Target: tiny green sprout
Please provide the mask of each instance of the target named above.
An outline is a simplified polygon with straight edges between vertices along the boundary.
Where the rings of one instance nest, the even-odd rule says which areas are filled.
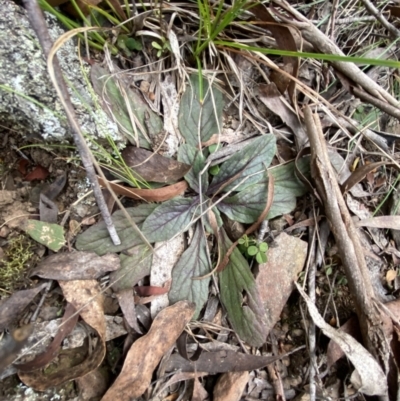
[[[152,42],[152,46],[157,50],[157,57],[161,57],[162,54],[166,51],[172,51],[171,47],[169,43],[166,39],[162,39],[162,44],[159,43],[155,41]]]
[[[267,262],[267,256],[266,254],[269,248],[266,242],[257,243],[256,239],[250,238],[246,234],[238,240],[238,247],[242,254],[247,257],[251,258],[255,257],[258,263],[263,263]]]
[[[213,176],[215,176],[219,173],[220,169],[221,168],[217,165],[214,166],[213,166],[209,169],[209,173]]]
[[[221,143],[217,144],[209,145],[208,150],[210,154],[214,153],[218,150],[222,148],[222,147]]]
[[[138,51],[142,50],[142,44],[137,40],[133,38],[123,34],[124,35],[119,35],[116,43],[118,48],[128,57],[132,55],[132,51]]]

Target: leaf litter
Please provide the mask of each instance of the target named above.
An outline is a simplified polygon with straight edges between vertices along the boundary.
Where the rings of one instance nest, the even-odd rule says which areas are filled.
[[[302,293],[312,320],[327,336],[340,343],[353,365],[344,366],[351,380],[338,379],[341,352],[328,347],[327,379],[320,375],[321,396],[334,378],[341,383],[342,397],[357,390],[367,395],[397,394],[396,384],[389,380],[387,354],[381,367],[365,340],[353,340],[333,329],[360,305],[346,304],[354,293],[345,286],[352,277],[342,272],[343,254],[328,230],[318,246],[320,258],[314,261],[313,240],[324,221],[326,211],[310,199],[309,189],[320,182],[307,156],[292,162],[283,152],[286,148],[293,157],[307,142],[310,129],[304,116],[303,104],[319,104],[315,110],[324,117],[324,139],[329,147],[329,157],[336,170],[350,210],[362,220],[354,223],[367,261],[374,260],[372,280],[390,276],[379,291],[394,297],[398,257],[384,229],[398,229],[396,212],[388,212],[385,203],[396,185],[396,154],[385,145],[380,151],[349,127],[355,124],[370,138],[389,137],[380,130],[372,137],[362,118],[369,117],[349,93],[365,102],[367,91],[394,105],[394,98],[375,83],[379,79],[391,80],[388,69],[375,68],[374,85],[355,64],[332,62],[339,73],[317,59],[306,61],[285,54],[282,58],[251,54],[217,42],[206,51],[212,56],[199,74],[180,55],[193,41],[176,35],[174,21],[176,14],[189,30],[199,23],[201,11],[170,4],[174,12],[165,41],[157,32],[157,53],[144,49],[148,65],[140,59],[140,51],[131,59],[109,60],[106,67],[95,64],[91,68],[92,83],[103,107],[131,142],[120,154],[135,176],[149,183],[145,188],[132,188],[124,183],[108,182],[115,193],[135,200],[126,210],[153,247],[140,237],[120,210],[111,215],[122,244],[113,245],[104,222],[95,223],[76,237],[72,231],[64,238],[63,222],[56,226],[63,208],[56,195],[42,191],[41,222],[30,219],[25,228],[33,239],[53,251],[28,273],[33,280],[58,280],[64,302],[58,309],[71,326],[61,321],[59,332],[43,354],[20,364],[20,379],[39,391],[75,379],[88,398],[91,379],[102,382],[99,366],[114,353],[120,355],[113,363],[114,384],[103,386],[95,397],[126,399],[147,393],[147,398],[186,396],[192,399],[238,400],[246,394],[265,400],[267,384],[278,385],[272,369],[263,369],[293,349],[300,340],[298,334],[313,324],[298,319],[299,297],[293,291],[295,281],[307,282],[313,303]],[[263,34],[264,46],[294,51],[304,48],[311,52],[340,53],[314,25],[288,3],[276,0],[268,7],[261,5],[235,16],[243,22],[249,17],[254,24],[230,24],[230,32],[242,46],[248,45],[240,38]],[[0,305],[3,326],[14,333],[4,340],[11,352],[4,357],[6,367],[28,343],[26,336],[18,337],[13,325],[37,292],[17,291]],[[310,381],[310,401],[315,401],[315,375],[307,378],[304,371],[324,360],[324,342],[320,342],[319,354],[298,351],[286,359],[290,365],[281,364],[281,389],[274,387],[277,397],[296,387],[288,380],[292,374],[303,383]],[[362,50],[351,31],[334,19],[347,14],[341,3],[333,13],[317,5],[313,19],[331,21],[325,27],[332,37],[346,37],[356,54]],[[397,309],[377,303],[382,321],[388,327],[380,341],[392,341],[392,350],[396,357]],[[65,338],[79,316],[85,321],[86,338],[75,351],[65,350]],[[146,42],[148,37],[154,38],[154,19],[137,5],[143,20],[135,34]],[[117,317],[125,321],[126,340],[106,336],[105,323]],[[179,356],[173,346],[183,331],[188,336],[185,357]],[[109,316],[102,294],[113,295],[117,308]],[[231,238],[226,221],[242,225],[240,237]],[[262,245],[267,243],[266,262],[255,257]],[[235,246],[251,242],[257,253]],[[221,374],[213,387],[207,376]],[[374,129],[384,122],[383,115],[371,124]],[[222,6],[220,24],[230,14]],[[76,309],[71,319],[65,301]],[[195,349],[203,350],[198,359],[193,362]],[[369,28],[360,16],[360,30]],[[55,367],[63,358],[71,364]],[[26,176],[26,167],[20,164],[20,173]],[[83,213],[81,221],[89,221],[89,214]],[[182,369],[169,378],[166,372]],[[46,167],[55,183],[59,179]],[[304,368],[302,373],[296,373],[296,365]],[[163,82],[159,73],[168,70]],[[129,73],[119,67],[134,67]],[[309,329],[309,344],[315,342]],[[311,292],[316,279],[316,296]],[[160,7],[160,21],[166,10]],[[364,90],[357,92],[354,81]],[[119,350],[125,341],[124,356]],[[125,15],[117,6],[116,14]]]

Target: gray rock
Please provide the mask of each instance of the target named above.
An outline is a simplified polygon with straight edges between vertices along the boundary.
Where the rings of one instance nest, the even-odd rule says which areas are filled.
[[[18,6],[10,0],[0,0],[0,124],[16,131],[28,137],[38,137],[47,142],[58,142],[67,140],[71,138],[65,113],[50,80],[44,56],[36,36],[30,25],[25,9]],[[86,63],[80,64],[76,43],[72,40],[68,40],[57,53],[67,83],[78,121],[83,132],[96,140],[110,135],[116,143],[125,141],[118,131],[118,127],[106,114],[100,107],[98,102],[93,102],[94,91],[87,84],[90,68]],[[51,37],[54,41],[65,32],[60,26],[54,16],[46,13],[46,19]]]

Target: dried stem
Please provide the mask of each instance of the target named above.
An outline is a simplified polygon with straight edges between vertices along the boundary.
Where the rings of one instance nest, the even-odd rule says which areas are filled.
[[[350,290],[354,299],[364,342],[368,349],[382,365],[384,371],[388,372],[389,345],[381,324],[384,318],[379,311],[373,288],[358,234],[346,205],[328,155],[326,143],[323,134],[318,115],[312,113],[308,105],[304,110],[304,114],[311,147],[311,174],[322,203],[339,251],[349,284]]]
[[[65,109],[68,120],[74,141],[80,155],[83,164],[92,187],[95,198],[109,233],[114,245],[119,245],[121,242],[115,228],[110,214],[98,183],[90,151],[80,131],[76,121],[75,112],[69,96],[68,90],[56,55],[54,58],[54,73],[55,81],[52,80],[55,88]],[[52,47],[52,43],[43,14],[36,0],[24,0],[23,2],[28,14],[30,22],[39,40],[46,58],[50,55]]]

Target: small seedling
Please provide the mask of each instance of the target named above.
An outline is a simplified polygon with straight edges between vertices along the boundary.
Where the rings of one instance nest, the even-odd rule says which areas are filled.
[[[250,238],[246,235],[239,239],[238,244],[239,242],[239,248],[244,255],[251,258],[255,257],[258,263],[263,263],[267,262],[267,256],[266,254],[269,248],[266,242],[257,243],[256,239]]]
[[[161,44],[155,41],[152,42],[152,46],[157,50],[157,56],[158,58],[162,56],[162,54],[166,51],[172,51],[171,47],[168,41],[169,40],[167,40],[163,38]]]

